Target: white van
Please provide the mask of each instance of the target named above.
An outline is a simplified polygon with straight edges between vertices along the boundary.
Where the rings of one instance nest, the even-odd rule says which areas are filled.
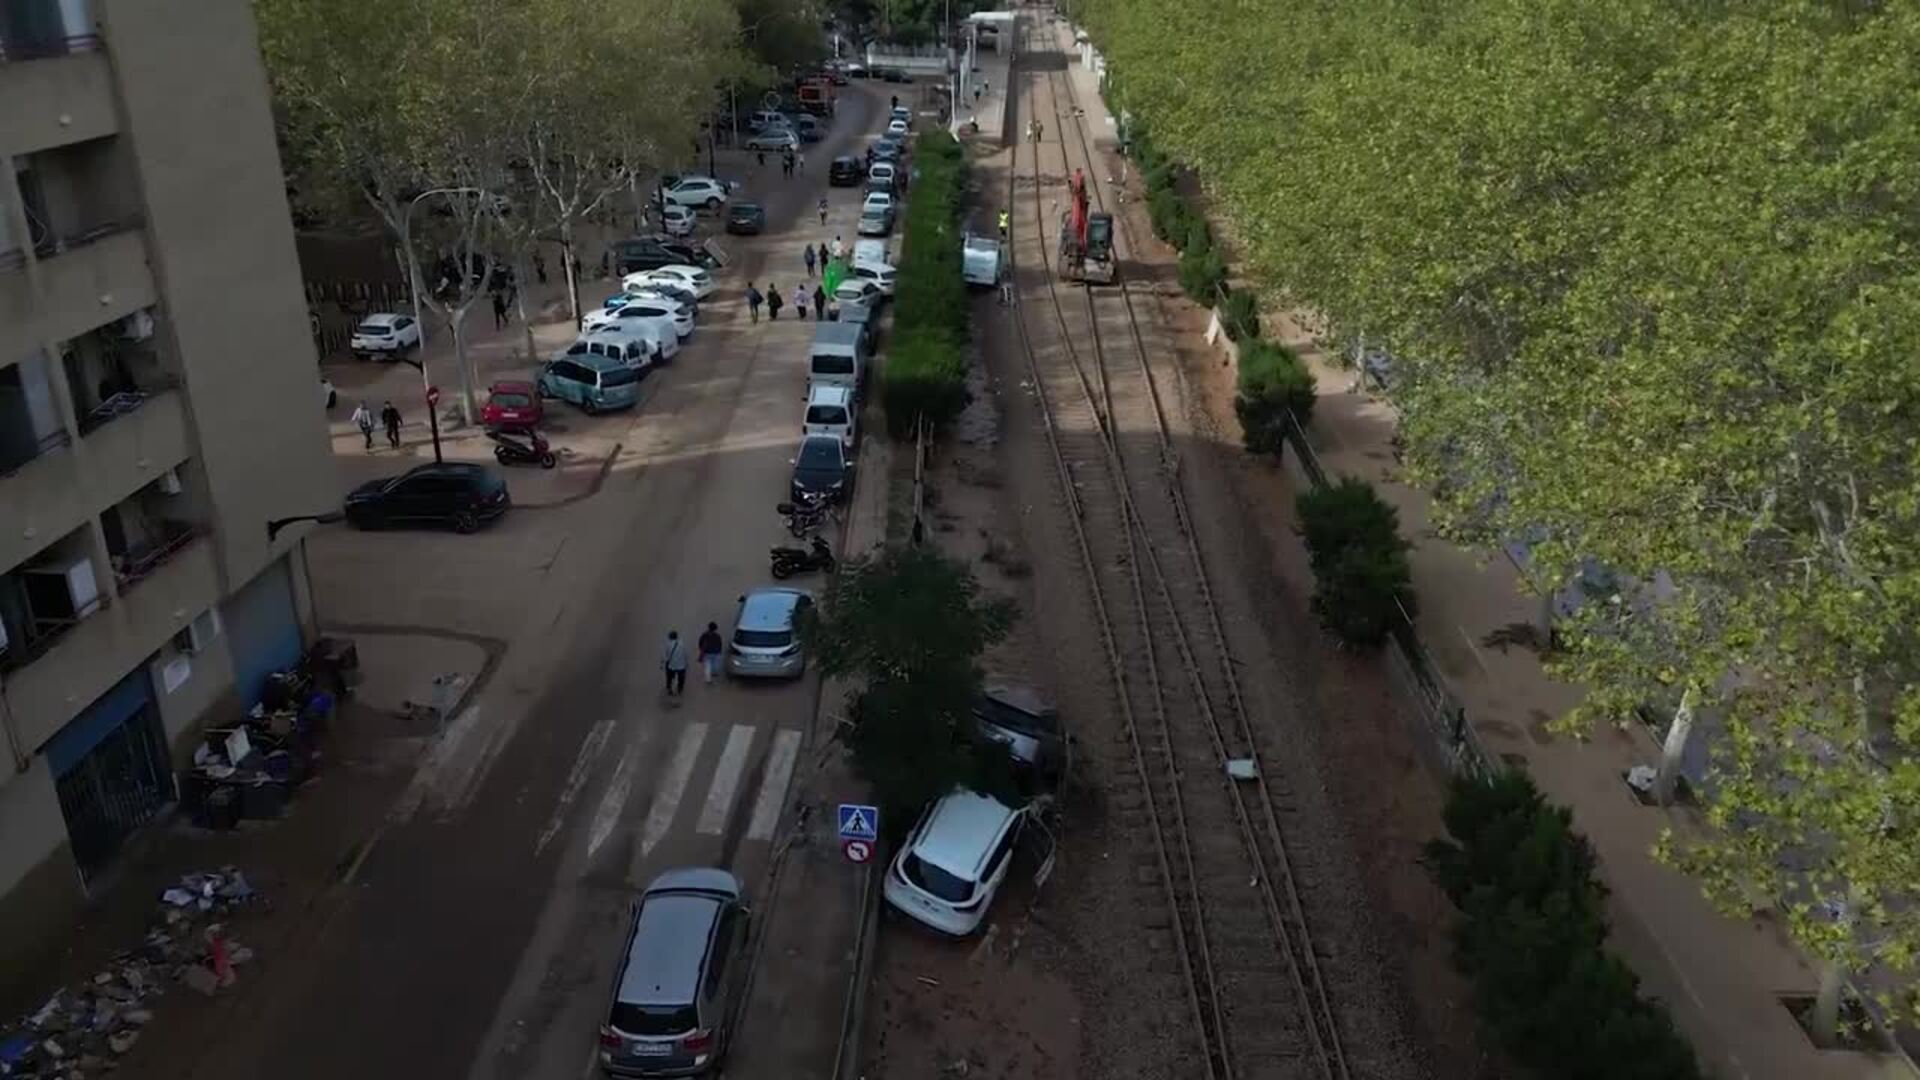
[[[892,261],[887,242],[882,239],[867,238],[856,240],[853,250],[853,264],[891,265]]]
[[[642,372],[649,370],[660,358],[660,349],[657,342],[637,333],[605,330],[583,335],[553,358],[578,359],[583,356],[596,356],[618,361],[630,368]]]
[[[809,383],[811,387],[843,386],[857,397],[862,388],[867,362],[867,339],[863,325],[843,321],[817,322],[809,357]]]
[[[1002,253],[1000,243],[993,238],[969,233],[964,237],[962,271],[965,282],[971,285],[992,287],[999,283]]]
[[[845,447],[852,451],[857,442],[857,408],[851,390],[846,386],[829,384],[825,385],[810,385],[803,423],[803,435],[836,435]]]

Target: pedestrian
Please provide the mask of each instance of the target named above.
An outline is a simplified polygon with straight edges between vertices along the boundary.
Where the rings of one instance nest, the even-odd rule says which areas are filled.
[[[763,169],[766,164],[764,147],[756,148],[756,154],[757,166]]]
[[[840,236],[836,234],[832,242],[831,249],[831,255],[834,260],[839,260],[844,258],[846,251],[844,242]]]
[[[684,692],[687,664],[687,657],[684,644],[679,638],[676,630],[669,630],[662,654],[662,668],[665,674],[665,691],[668,696],[676,696]]]
[[[890,108],[898,108],[899,104],[899,99],[898,95],[890,95]]]
[[[709,622],[697,643],[698,657],[703,668],[706,682],[710,686],[719,675],[724,648],[724,643],[715,623]]]
[[[768,317],[770,321],[777,321],[778,313],[783,303],[781,293],[777,286],[770,283],[766,299],[768,311]]]
[[[543,255],[535,251],[532,260],[538,283],[543,284],[548,283],[548,274],[546,265]]]
[[[975,86],[973,91],[973,95],[976,106],[980,102],[983,92],[985,83],[984,82]]]
[[[1002,242],[1006,241],[1008,237],[1010,221],[1010,217],[1009,212],[1003,209],[998,214],[997,218],[999,235]]]
[[[828,247],[825,242],[821,242],[818,247],[818,258],[821,268],[821,272],[823,279],[826,275],[826,269],[830,261],[830,255]]]
[[[760,308],[764,298],[753,283],[749,282],[746,291],[746,299],[750,313],[750,320],[753,324],[758,322]]]
[[[401,445],[400,431],[402,419],[399,411],[389,399],[384,404],[381,413],[381,418],[389,444],[394,449],[399,449]]]
[[[810,244],[803,248],[806,271],[809,281],[813,278],[815,270],[816,262],[815,250]]]
[[[804,286],[797,284],[793,288],[791,299],[792,305],[795,309],[797,318],[804,320],[806,316],[808,297]]]
[[[363,436],[365,451],[370,452],[374,449],[373,440],[373,433],[375,425],[374,416],[364,399],[357,406],[352,415],[352,422],[359,429]]]
[[[826,223],[829,211],[829,201],[827,197],[823,195],[818,199],[817,208],[820,223],[823,227]]]
[[[824,289],[817,284],[813,291],[812,298],[815,311],[816,319],[824,319],[827,297]]]
[[[507,301],[504,292],[496,290],[492,294],[492,304],[496,329],[504,328],[507,323]]]
[[[795,168],[798,173],[804,174],[804,168],[805,158],[803,152],[797,152],[794,159],[795,163]]]

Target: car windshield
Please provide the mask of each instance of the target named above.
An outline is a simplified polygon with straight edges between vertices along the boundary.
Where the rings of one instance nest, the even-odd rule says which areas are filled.
[[[640,377],[638,372],[629,368],[622,367],[605,370],[601,374],[601,382],[603,386],[609,388],[630,385],[638,382]]]
[[[840,447],[837,441],[826,439],[810,439],[803,443],[797,462],[797,467],[803,470],[814,471],[837,471],[841,465]]]
[[[393,329],[390,324],[383,322],[370,320],[362,323],[357,327],[356,332],[363,335],[374,336],[384,336],[390,333]]]
[[[531,406],[531,400],[528,395],[518,392],[497,392],[492,395],[492,402],[497,406],[507,409],[522,409]]]
[[[904,862],[904,873],[908,880],[924,891],[942,900],[952,903],[961,903],[971,899],[974,884],[921,859],[916,855],[910,854]]]
[[[786,648],[792,641],[792,630],[759,630],[737,629],[734,635],[734,643],[740,647],[761,648]]]
[[[693,1005],[644,1005],[616,1002],[611,1009],[609,1019],[613,1027],[630,1035],[647,1036],[678,1036],[694,1030],[698,1027],[697,1013]]]
[[[846,413],[843,407],[835,405],[817,405],[809,407],[806,416],[806,423],[820,425],[842,425],[846,423]]]
[[[852,374],[854,369],[853,359],[848,356],[815,354],[812,359],[812,370],[814,374],[833,375],[843,375]],[[805,451],[803,450],[801,461],[806,461]]]

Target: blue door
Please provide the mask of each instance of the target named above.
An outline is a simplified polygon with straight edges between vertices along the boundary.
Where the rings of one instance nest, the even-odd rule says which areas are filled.
[[[234,666],[236,692],[244,709],[260,702],[269,675],[293,667],[301,657],[304,645],[285,558],[272,564],[224,605],[222,613]]]

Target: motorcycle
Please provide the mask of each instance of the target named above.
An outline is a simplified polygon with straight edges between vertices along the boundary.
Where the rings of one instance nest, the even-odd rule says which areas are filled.
[[[812,540],[810,549],[784,546],[771,548],[771,574],[777,579],[785,579],[795,574],[818,570],[827,573],[833,573],[837,565],[834,555],[823,537],[815,535]]]
[[[551,451],[549,442],[536,431],[511,431],[493,430],[486,433],[495,444],[494,453],[497,461],[502,465],[538,464],[542,469],[553,469],[557,463],[557,456]]]
[[[776,511],[783,516],[785,524],[790,534],[798,539],[803,539],[819,530],[823,523],[837,519],[836,513],[824,497],[807,498],[799,503],[782,502],[776,505]]]

